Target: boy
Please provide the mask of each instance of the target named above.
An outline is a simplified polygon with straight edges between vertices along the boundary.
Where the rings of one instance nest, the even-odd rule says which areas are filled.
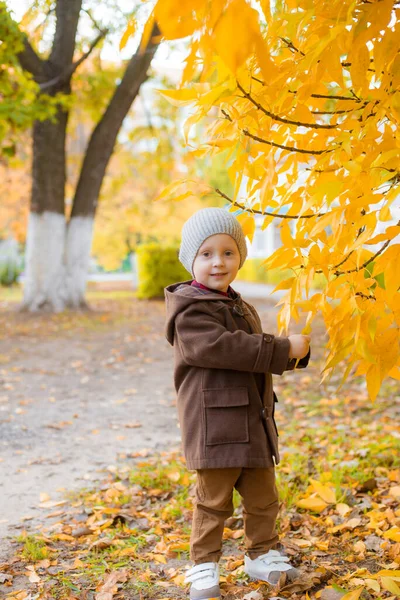
[[[208,600],[220,598],[218,562],[220,557],[224,522],[233,513],[232,496],[235,487],[242,496],[246,551],[245,572],[252,577],[275,584],[284,571],[289,579],[296,578],[297,572],[289,563],[289,559],[277,550],[278,537],[275,526],[278,509],[278,498],[275,483],[274,467],[279,461],[276,425],[274,419],[274,395],[272,385],[272,374],[282,374],[284,370],[294,368],[297,359],[303,359],[301,366],[307,366],[309,354],[309,337],[301,335],[278,337],[263,332],[257,311],[230,287],[247,256],[246,242],[240,224],[231,213],[219,208],[204,208],[193,215],[183,226],[179,259],[195,279],[168,286],[165,291],[167,312],[166,337],[174,349],[175,364],[174,382],[178,397],[178,408],[184,452],[188,468],[197,471],[196,501],[194,509],[191,540],[191,557],[195,565],[186,573],[186,581],[191,583],[190,600]]]

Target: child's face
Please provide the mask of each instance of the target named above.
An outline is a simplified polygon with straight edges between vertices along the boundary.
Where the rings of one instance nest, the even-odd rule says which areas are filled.
[[[235,240],[230,236],[226,234],[218,234],[208,237],[199,249],[193,264],[193,270],[195,278],[198,282],[212,289],[226,292],[230,284],[235,278],[239,269],[240,261],[240,254]]]

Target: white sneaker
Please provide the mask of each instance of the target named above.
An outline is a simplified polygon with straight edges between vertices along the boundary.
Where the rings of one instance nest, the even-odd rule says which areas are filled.
[[[185,575],[185,583],[191,583],[190,594],[190,600],[219,600],[221,599],[219,584],[219,568],[218,563],[212,562],[208,562],[202,564],[196,565],[187,571]]]
[[[265,581],[273,585],[278,583],[282,573],[285,573],[290,581],[292,581],[298,577],[300,572],[289,563],[289,558],[285,556],[276,550],[270,550],[269,552],[252,560],[247,556],[245,556],[245,573],[254,579]]]

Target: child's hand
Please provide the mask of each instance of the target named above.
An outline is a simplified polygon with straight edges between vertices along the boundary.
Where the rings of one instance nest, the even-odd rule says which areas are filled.
[[[287,337],[290,343],[289,358],[293,358],[300,359],[307,355],[309,350],[310,340],[310,335],[294,334]]]

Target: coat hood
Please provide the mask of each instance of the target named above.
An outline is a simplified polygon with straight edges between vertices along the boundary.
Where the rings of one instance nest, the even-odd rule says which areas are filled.
[[[215,300],[233,302],[233,299],[218,293],[201,289],[191,286],[192,280],[179,282],[166,287],[164,291],[166,303],[166,316],[165,335],[169,343],[172,345],[174,344],[174,336],[175,320],[176,316],[194,302],[215,301]],[[237,301],[241,295],[237,293]]]

